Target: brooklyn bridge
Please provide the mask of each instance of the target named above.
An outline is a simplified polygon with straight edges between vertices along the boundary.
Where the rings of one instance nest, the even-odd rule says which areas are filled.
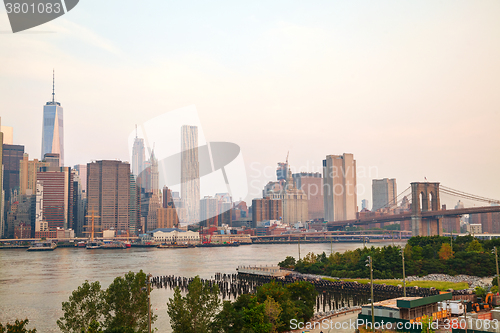
[[[329,230],[339,230],[343,229],[347,226],[361,226],[375,223],[396,222],[411,221],[411,231],[413,236],[423,236],[442,235],[443,231],[442,222],[443,218],[448,217],[460,217],[464,215],[500,212],[500,200],[490,199],[470,194],[443,186],[436,182],[414,182],[394,199],[394,202],[387,203],[387,208],[394,205],[403,198],[407,198],[410,209],[396,214],[384,214],[375,216],[365,215],[353,220],[335,221],[327,222]],[[449,196],[482,203],[482,205],[467,208],[449,209],[443,209],[446,207],[441,206],[440,197],[443,193]]]

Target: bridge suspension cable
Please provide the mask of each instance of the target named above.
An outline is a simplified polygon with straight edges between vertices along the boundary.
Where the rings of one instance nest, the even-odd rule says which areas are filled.
[[[457,190],[441,185],[440,187],[440,191],[453,196],[476,201],[491,203],[500,204],[500,200],[497,200],[478,196],[461,191]]]
[[[388,202],[383,206],[378,209],[385,208],[389,208],[393,206],[397,206],[399,201],[403,199],[404,195],[405,196],[407,195],[405,193],[410,190],[410,187],[410,186],[407,188],[399,194],[393,199]],[[411,202],[411,195],[410,198],[406,198],[410,201],[408,202]],[[409,194],[411,193],[411,190],[410,193],[406,193]],[[401,199],[398,199],[399,198]]]

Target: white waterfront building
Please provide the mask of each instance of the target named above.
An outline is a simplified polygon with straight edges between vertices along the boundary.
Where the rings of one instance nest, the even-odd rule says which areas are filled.
[[[161,243],[175,243],[173,242],[182,243],[196,244],[200,242],[199,232],[187,231],[175,228],[160,228],[150,231],[140,236],[143,241],[153,241]]]

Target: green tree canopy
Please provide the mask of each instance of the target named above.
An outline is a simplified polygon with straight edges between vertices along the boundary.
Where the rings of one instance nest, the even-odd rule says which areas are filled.
[[[482,245],[481,245],[477,239],[474,239],[468,246],[466,250],[468,252],[475,252],[479,253],[484,252]]]
[[[82,331],[86,332],[89,328],[92,322],[102,323],[104,318],[103,312],[104,306],[103,292],[100,284],[98,281],[90,283],[86,280],[82,285],[72,292],[68,302],[62,302],[63,317],[57,320],[57,324],[63,333],[81,333]]]
[[[284,260],[278,263],[279,266],[283,268],[291,268],[293,269],[296,263],[296,261],[294,257],[288,256]]]
[[[68,301],[62,303],[63,316],[56,322],[63,333],[87,333],[102,332],[127,333],[142,333],[148,331],[148,297],[146,289],[146,275],[142,270],[137,274],[130,272],[123,277],[117,277],[106,290],[102,290],[99,281],[91,283],[85,281],[77,290],[73,291]],[[151,322],[155,322],[156,316],[151,312]]]
[[[132,272],[127,273],[124,277],[117,277],[104,293],[105,326],[107,329],[128,328],[134,329],[138,332],[148,332],[148,294],[146,289],[147,276],[142,270],[136,274]],[[156,320],[156,316],[152,312],[151,317],[152,324]]]
[[[168,311],[172,328],[174,333],[202,333],[219,332],[214,329],[213,322],[219,310],[221,303],[218,297],[219,291],[218,286],[211,286],[203,282],[197,275],[188,286],[188,292],[186,296],[182,297],[180,289],[176,288],[174,293],[174,297],[169,300],[168,305]]]

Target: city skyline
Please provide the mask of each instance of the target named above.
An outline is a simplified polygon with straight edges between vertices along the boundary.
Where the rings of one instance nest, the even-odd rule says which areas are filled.
[[[403,189],[412,181],[438,181],[451,187],[498,199],[500,176],[495,168],[500,158],[496,153],[500,136],[494,125],[500,121],[498,93],[500,66],[496,60],[500,54],[498,13],[500,5],[496,3],[457,4],[452,2],[434,3],[426,0],[418,4],[377,5],[361,3],[309,5],[290,4],[286,10],[278,11],[278,5],[270,4],[265,16],[254,6],[231,5],[219,18],[221,26],[212,17],[203,19],[212,33],[237,16],[239,21],[225,39],[216,34],[194,47],[190,42],[198,41],[198,35],[177,30],[165,34],[171,45],[157,45],[159,53],[153,52],[158,29],[149,31],[152,37],[139,41],[144,48],[140,55],[118,36],[116,30],[102,26],[103,18],[99,13],[94,24],[85,19],[96,3],[80,4],[78,10],[33,31],[54,31],[54,34],[21,34],[1,36],[5,51],[0,57],[5,66],[0,85],[5,108],[2,124],[14,127],[14,144],[22,144],[33,159],[40,148],[42,114],[39,107],[50,92],[50,77],[53,67],[58,71],[58,99],[65,107],[65,165],[85,164],[91,160],[110,159],[128,160],[126,137],[135,124],[186,105],[196,104],[209,141],[226,141],[238,143],[244,152],[249,181],[256,179],[259,190],[273,177],[252,177],[268,167],[274,172],[276,163],[290,149],[296,167],[305,172],[321,172],[321,160],[328,154],[354,153],[360,169],[373,167],[378,172],[357,179],[366,192],[357,199],[371,199],[371,179],[396,178]],[[75,41],[79,41],[89,52],[79,56]],[[7,17],[0,17],[0,27],[7,29]],[[192,31],[205,36],[200,25],[194,25]],[[235,40],[233,33],[242,35],[234,46],[227,42]],[[131,9],[125,6],[122,19],[129,17]],[[167,27],[175,21],[173,9]],[[308,14],[308,18],[298,17],[299,12]],[[271,140],[274,149],[265,149]],[[28,60],[23,54],[37,55]],[[24,70],[23,63],[33,64]],[[133,18],[145,22],[142,16]]]

